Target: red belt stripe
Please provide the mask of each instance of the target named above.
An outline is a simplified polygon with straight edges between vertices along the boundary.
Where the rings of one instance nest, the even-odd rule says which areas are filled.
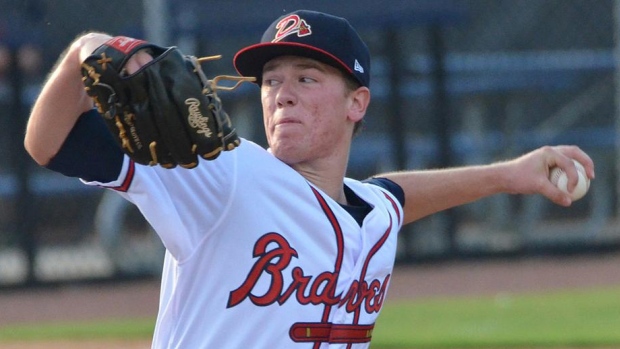
[[[341,343],[363,343],[370,342],[372,335],[374,324],[368,325],[335,324],[327,323],[294,323],[289,332],[292,339],[296,342],[318,342]]]

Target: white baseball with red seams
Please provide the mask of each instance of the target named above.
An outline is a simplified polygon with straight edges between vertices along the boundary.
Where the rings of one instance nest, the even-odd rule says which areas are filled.
[[[578,182],[576,186],[572,192],[569,192],[567,188],[568,178],[564,170],[558,167],[554,167],[550,172],[550,178],[551,182],[564,192],[570,194],[572,200],[575,201],[581,199],[588,192],[590,184],[590,180],[587,176],[585,169],[583,165],[577,161],[573,159],[576,168],[578,173]]]
[[[291,168],[252,142],[244,140],[236,151],[224,153],[216,160],[203,163],[190,171],[182,168],[168,169],[135,165],[126,157],[121,174],[116,182],[93,184],[127,189],[120,194],[136,204],[161,238],[167,249],[164,266],[160,306],[152,348],[368,348],[374,324],[385,299],[396,253],[397,234],[402,224],[402,206],[392,194],[376,185],[345,178],[345,184],[372,207],[361,227],[345,209]]]

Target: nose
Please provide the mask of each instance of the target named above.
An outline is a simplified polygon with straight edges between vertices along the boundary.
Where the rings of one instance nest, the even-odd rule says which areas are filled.
[[[289,106],[294,106],[297,102],[297,96],[293,86],[290,82],[286,81],[280,85],[276,97],[276,103],[279,108]]]

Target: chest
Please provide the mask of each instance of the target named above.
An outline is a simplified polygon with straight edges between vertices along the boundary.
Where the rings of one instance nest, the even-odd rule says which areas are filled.
[[[361,225],[343,208],[331,202],[315,189],[306,184],[307,192],[296,194],[297,192],[286,194],[287,206],[277,202],[280,197],[255,193],[256,203],[242,202],[230,210],[238,213],[249,210],[240,220],[227,219],[230,223],[237,221],[237,226],[225,230],[239,232],[238,236],[228,238],[239,242],[234,258],[239,274],[229,298],[228,306],[235,306],[245,301],[261,306],[291,302],[301,304],[344,305],[352,311],[366,303],[372,312],[372,306],[381,307],[378,303],[370,300],[381,298],[386,289],[393,266],[396,249],[396,237],[399,223],[396,211],[389,208],[389,200],[385,198],[386,203],[376,203]]]

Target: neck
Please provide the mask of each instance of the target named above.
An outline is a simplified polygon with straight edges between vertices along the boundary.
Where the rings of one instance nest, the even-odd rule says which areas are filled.
[[[312,164],[299,164],[291,165],[291,167],[301,174],[308,181],[320,189],[334,200],[341,204],[347,204],[346,197],[344,191],[344,177],[346,170],[346,161],[344,161],[342,166],[336,165],[332,163],[322,165]]]
[[[338,144],[333,146],[330,152],[321,156],[315,157],[310,160],[302,161],[294,163],[288,163],[288,165],[304,177],[308,181],[321,190],[338,203],[346,205],[347,201],[344,191],[344,177],[346,173],[349,157],[351,142],[345,139]]]
[[[344,191],[344,187],[343,178],[341,177],[338,179],[328,179],[321,177],[309,176],[305,174],[300,172],[307,180],[327,194],[327,195],[340,204],[346,205],[347,203],[346,197]]]

